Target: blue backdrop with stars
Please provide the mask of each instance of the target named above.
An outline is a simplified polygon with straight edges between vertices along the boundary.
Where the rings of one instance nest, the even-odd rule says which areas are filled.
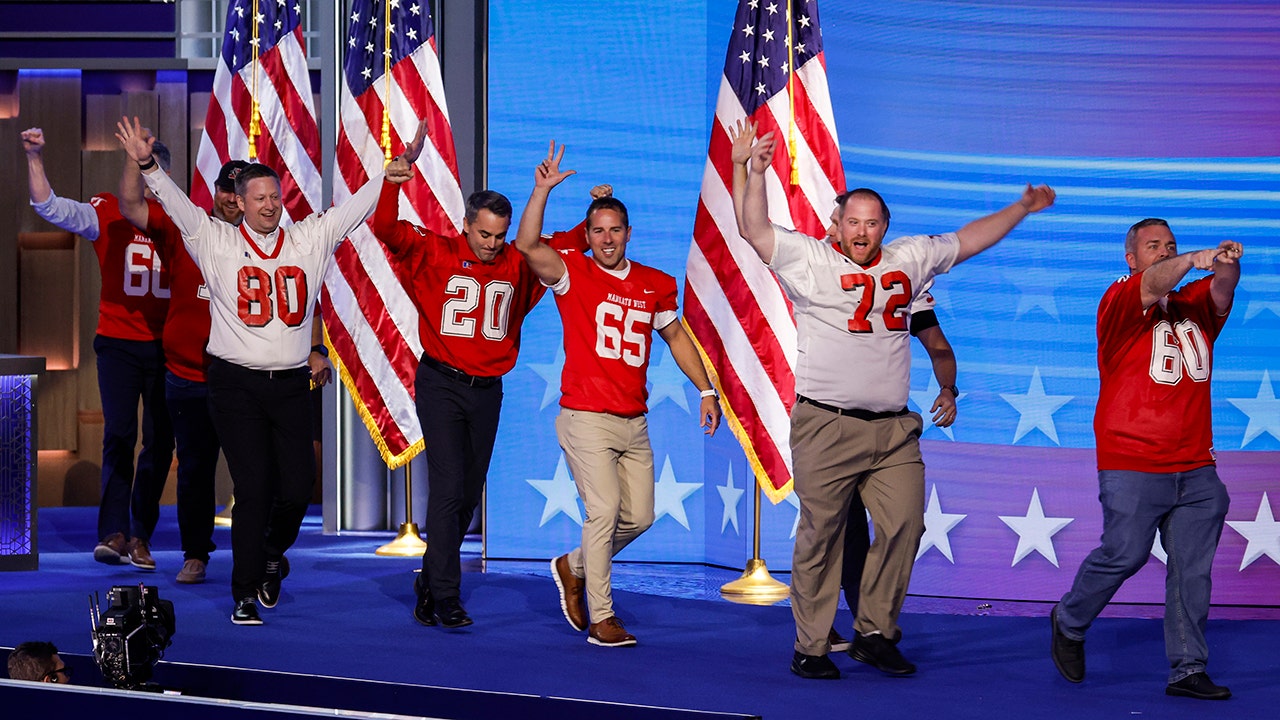
[[[820,20],[847,185],[876,187],[894,210],[890,237],[950,230],[1015,200],[1024,182],[1049,183],[1058,190],[1057,206],[1028,220],[997,248],[961,266],[934,285],[939,317],[959,359],[959,418],[954,428],[925,427],[931,518],[912,591],[956,590],[955,568],[971,563],[988,574],[1037,570],[1033,592],[1061,592],[1099,530],[1091,419],[1097,394],[1095,323],[1097,302],[1108,284],[1125,272],[1122,239],[1128,225],[1148,215],[1168,218],[1184,251],[1236,238],[1245,245],[1244,270],[1235,308],[1214,354],[1214,437],[1234,503],[1219,563],[1280,586],[1280,533],[1265,492],[1280,500],[1274,469],[1280,461],[1280,208],[1280,139],[1273,127],[1280,104],[1280,10],[1268,3],[1236,3],[1210,20],[1178,3],[1118,2],[1105,9],[1035,8],[892,2],[822,4]],[[682,278],[719,86],[737,3],[724,0],[663,4],[632,1],[597,4],[492,0],[489,88],[490,187],[509,194],[519,215],[549,138],[568,144],[563,166],[579,171],[552,194],[546,228],[568,228],[580,220],[593,184],[608,182],[630,207],[634,233],[628,255]],[[561,366],[560,327],[553,303],[544,302],[527,321],[520,362],[506,380],[503,419],[488,485],[486,551],[493,558],[549,558],[579,543],[582,512],[553,433]],[[744,457],[728,431],[706,441],[696,426],[697,395],[658,342],[651,365],[650,423],[657,476],[657,522],[620,559],[741,565],[750,552],[751,496]],[[771,568],[789,568],[795,496],[763,511],[764,554]],[[927,408],[938,391],[926,356],[916,347],[912,377],[912,409]]]

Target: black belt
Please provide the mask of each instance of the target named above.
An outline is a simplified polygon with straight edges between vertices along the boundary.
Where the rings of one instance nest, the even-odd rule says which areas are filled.
[[[262,370],[249,368],[215,357],[211,357],[210,364],[219,364],[234,371],[270,380],[279,380],[300,377],[310,377],[311,371],[308,366],[278,370]]]
[[[909,411],[905,407],[896,411],[875,412],[862,409],[848,409],[832,406],[806,397],[801,395],[797,395],[797,403],[807,404],[819,409],[842,416],[868,421],[882,420],[906,415]]]
[[[424,353],[420,359],[421,363],[458,382],[474,387],[490,387],[501,380],[501,376],[473,376],[438,361]]]

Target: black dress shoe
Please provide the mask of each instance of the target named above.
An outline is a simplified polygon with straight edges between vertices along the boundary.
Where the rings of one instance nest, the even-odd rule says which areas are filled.
[[[810,679],[837,679],[841,676],[839,670],[827,655],[812,656],[803,654],[798,651],[794,653],[790,668],[791,672],[803,678]]]
[[[419,575],[415,580],[414,587],[416,600],[413,615],[417,622],[425,626],[436,626],[438,622],[435,616],[435,604],[430,592],[423,580],[423,576]]]
[[[231,617],[233,623],[239,625],[262,625],[263,623],[257,609],[254,598],[250,597],[239,600]]]
[[[436,604],[435,618],[444,628],[457,628],[471,625],[473,622],[456,596],[439,600]]]
[[[258,601],[266,608],[274,608],[279,601],[282,581],[289,573],[289,563],[286,557],[282,556],[277,559],[267,559],[263,580],[257,592]]]
[[[1083,681],[1085,673],[1084,641],[1070,639],[1062,633],[1057,620],[1058,610],[1056,604],[1051,612],[1052,634],[1051,653],[1054,664],[1062,676],[1070,682],[1079,683]]]
[[[857,633],[848,652],[853,659],[870,665],[887,674],[895,676],[906,676],[916,672],[916,666],[905,659],[892,641],[880,634],[862,635]]]
[[[1226,687],[1215,684],[1204,671],[1189,675],[1174,683],[1167,684],[1166,694],[1172,696],[1180,696],[1211,700],[1225,700],[1231,697],[1231,691]]]

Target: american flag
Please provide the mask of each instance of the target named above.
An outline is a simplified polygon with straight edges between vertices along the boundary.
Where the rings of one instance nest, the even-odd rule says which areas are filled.
[[[788,0],[740,0],[728,46],[686,272],[685,321],[712,369],[713,379],[721,393],[727,421],[740,442],[762,488],[775,504],[791,492],[790,411],[795,399],[796,330],[790,306],[775,278],[738,233],[731,200],[732,174],[728,128],[744,117],[758,124],[758,135],[773,131],[778,145],[768,186],[772,222],[821,238],[836,195],[844,190],[845,182],[828,88],[816,0],[791,0],[791,53],[788,48]],[[792,184],[793,160],[798,182]]]
[[[228,7],[224,38],[202,136],[198,149],[191,192],[194,203],[211,209],[214,185],[222,165],[230,159],[250,159],[250,136],[255,99],[260,117],[255,145],[257,160],[280,173],[282,197],[288,215],[294,222],[321,209],[320,140],[305,53],[299,5],[271,0],[260,0],[255,11],[253,0],[233,0]],[[254,45],[259,55],[254,63]]]
[[[429,137],[416,164],[415,178],[401,186],[400,216],[444,236],[460,234],[464,208],[430,12],[423,0],[391,0],[389,26],[387,2],[357,0],[350,11],[341,89],[334,202],[342,201],[383,168],[385,157],[383,146],[384,108],[388,113],[387,135],[393,154],[401,151],[406,141],[413,138],[420,120],[427,120]],[[416,308],[398,280],[389,256],[365,225],[339,246],[335,265],[327,274],[321,300],[326,331],[339,372],[385,461],[392,469],[406,463],[423,448],[423,437],[414,407],[413,382],[421,349]],[[384,42],[390,28],[390,44]]]

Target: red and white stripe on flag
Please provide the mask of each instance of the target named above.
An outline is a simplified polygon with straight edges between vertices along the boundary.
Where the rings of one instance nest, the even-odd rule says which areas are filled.
[[[384,73],[386,3],[358,0],[352,8],[341,87],[334,202],[340,202],[360,188],[368,178],[380,172],[386,159],[381,145],[384,108],[389,109],[391,148],[397,154],[414,135],[420,120],[427,120],[429,138],[416,164],[415,178],[401,186],[400,216],[441,235],[460,234],[464,210],[454,148],[430,14],[425,7],[403,3],[391,4],[391,78]],[[393,469],[407,462],[424,447],[414,403],[414,378],[421,349],[417,309],[399,281],[392,260],[366,224],[339,246],[335,264],[326,276],[321,298],[325,328],[337,369],[385,462]]]
[[[758,136],[773,131],[778,146],[767,188],[772,222],[823,238],[835,197],[846,189],[828,88],[816,0],[794,0],[791,18],[792,53],[788,55],[786,3],[773,4],[740,0],[735,18],[718,98],[686,272],[685,322],[708,365],[722,398],[726,419],[741,445],[762,489],[775,504],[785,498],[792,486],[789,412],[795,401],[796,329],[790,305],[773,275],[738,233],[731,199],[732,175],[728,129],[744,117],[758,124]],[[793,155],[799,182],[791,184]],[[795,63],[794,76],[786,71]]]
[[[260,3],[256,19],[252,11],[252,0],[235,0],[229,5],[222,47],[204,127],[198,148],[190,196],[196,204],[211,210],[215,182],[223,164],[231,159],[249,160],[249,135],[253,103],[256,96],[261,117],[256,145],[257,161],[272,168],[280,175],[282,199],[290,220],[297,221],[321,209],[322,190],[320,141],[297,4]],[[255,25],[260,56],[255,64],[252,55]]]

